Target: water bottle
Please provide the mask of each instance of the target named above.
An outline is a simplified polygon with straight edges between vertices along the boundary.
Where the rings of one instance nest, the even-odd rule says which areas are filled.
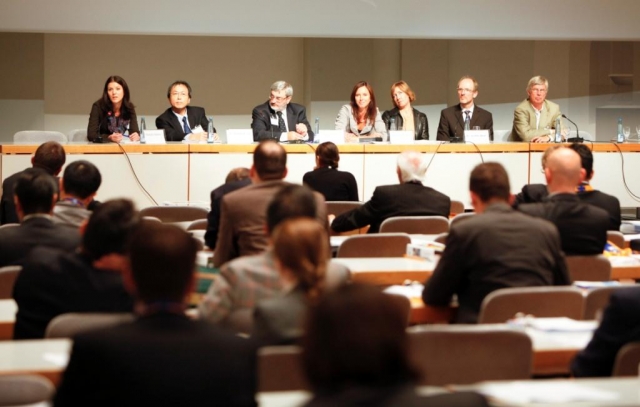
[[[319,118],[317,116],[315,119],[314,126],[315,140],[319,142],[319,138],[318,138],[320,130]]]
[[[213,119],[211,115],[209,118],[208,124],[207,137],[207,143],[214,143],[214,132]]]
[[[145,132],[146,128],[145,118],[143,117],[141,117],[140,126],[140,142],[141,144],[145,144],[146,142]]]
[[[394,131],[397,130],[396,119],[395,117],[391,117],[389,120],[389,129],[390,131]]]
[[[559,115],[556,119],[555,124],[555,137],[554,142],[557,143],[561,143],[562,141],[562,134],[561,129],[562,125],[562,121],[560,116]]]
[[[618,118],[617,129],[617,142],[619,143],[623,143],[625,139],[623,129],[623,121],[621,117]]]

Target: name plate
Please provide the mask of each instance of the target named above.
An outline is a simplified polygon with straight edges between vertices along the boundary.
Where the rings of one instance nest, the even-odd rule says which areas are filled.
[[[403,131],[399,130],[399,131],[394,130],[389,132],[389,138],[390,144],[406,145],[407,144],[414,144],[415,140],[414,139],[414,131]]]
[[[145,144],[166,144],[164,129],[152,130],[146,129],[148,130],[144,130],[145,142]]]
[[[486,130],[466,130],[464,133],[464,138],[465,142],[470,142],[478,144],[483,144],[490,143],[490,139],[489,130],[485,129]]]
[[[226,140],[227,144],[254,144],[253,133],[253,129],[228,129],[226,132]]]
[[[345,144],[345,132],[342,130],[320,130],[316,136],[316,138],[320,143],[327,142],[332,142],[337,145],[340,144]]]

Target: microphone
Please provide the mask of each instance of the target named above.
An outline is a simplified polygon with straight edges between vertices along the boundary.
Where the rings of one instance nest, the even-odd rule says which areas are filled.
[[[569,138],[568,137],[567,142],[575,142],[580,143],[584,142],[584,139],[579,136],[579,130],[577,124],[570,119],[564,114],[561,115],[561,116],[566,119],[573,124],[576,128],[576,137]]]
[[[459,125],[460,124],[456,122],[456,123],[453,130],[454,130],[454,136],[452,137],[450,137],[450,143],[460,143],[464,141],[459,137],[457,135],[457,128]]]
[[[106,120],[113,114],[110,110],[108,113],[107,111],[107,116],[103,117],[99,122],[98,127],[97,137],[93,140],[93,143],[104,143],[106,140],[103,139],[101,132],[101,127],[105,120]]]
[[[316,117],[315,120],[315,133],[314,137],[317,137],[318,137],[320,130],[320,121],[319,117]],[[315,139],[311,142],[316,142],[316,139],[314,138]]]

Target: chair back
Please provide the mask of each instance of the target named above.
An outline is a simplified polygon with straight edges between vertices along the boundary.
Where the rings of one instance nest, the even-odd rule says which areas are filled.
[[[434,241],[438,243],[445,244],[446,244],[446,240],[448,236],[448,232],[444,233],[441,233],[434,238]]]
[[[80,333],[96,329],[109,327],[134,320],[134,315],[130,313],[66,313],[56,317],[49,323],[45,332],[45,338],[70,338]]]
[[[602,310],[608,305],[611,294],[614,290],[622,288],[617,286],[612,286],[608,287],[601,287],[589,289],[585,295],[584,306],[583,319],[588,320],[599,319]]]
[[[440,216],[401,216],[399,217],[391,217],[384,220],[380,226],[379,233],[396,233],[419,234],[437,234],[444,233],[449,231],[449,221],[447,218]]]
[[[488,380],[515,380],[530,379],[532,370],[532,341],[526,333],[514,330],[489,328],[475,325],[436,325],[424,326],[408,327],[410,356],[414,364],[419,367],[423,374],[421,384],[437,386],[452,384],[468,384]]]
[[[336,216],[336,217],[344,213],[362,206],[363,202],[357,201],[327,201],[326,204],[327,214],[332,214]]]
[[[601,254],[597,255],[586,255],[566,256],[566,262],[571,281],[607,281],[611,280],[611,275],[612,269],[611,262]]]
[[[625,344],[618,352],[614,364],[612,372],[612,376],[638,376],[640,360],[640,342],[634,342]]]
[[[494,130],[494,139],[493,137],[494,142],[502,142],[511,141],[511,140],[510,136],[512,131],[511,129],[506,129],[508,130]]]
[[[42,376],[33,374],[25,374],[23,375],[4,375],[0,376],[0,406],[22,406],[49,405],[48,402],[52,399],[55,392],[55,388],[51,381]]]
[[[607,240],[611,242],[617,246],[622,249],[626,247],[625,239],[623,234],[619,231],[613,231],[609,230],[608,232],[607,230]]]
[[[29,142],[36,143],[41,143],[49,141],[56,141],[62,143],[66,143],[68,140],[66,135],[60,132],[54,131],[41,131],[20,131],[14,134],[13,138],[14,142],[23,143]]]
[[[140,211],[140,216],[144,217],[148,216],[157,218],[166,223],[193,222],[193,221],[207,218],[208,211],[204,208],[192,206],[155,206],[145,208]]]
[[[450,214],[456,215],[459,214],[464,213],[465,209],[464,203],[460,201],[455,200],[451,200],[450,210]]]
[[[207,219],[200,219],[195,221],[194,221],[187,227],[187,231],[196,230],[205,230],[207,229],[208,221]]]
[[[258,374],[258,392],[266,392],[304,390],[309,388],[302,366],[302,351],[300,346],[271,346],[263,347],[258,350],[257,370]]]
[[[470,218],[475,215],[475,212],[467,212],[458,214],[457,215],[450,219],[450,225],[453,226],[453,225]]]
[[[22,266],[6,266],[0,268],[0,299],[13,299],[13,289],[16,280],[19,274],[22,269]]]
[[[536,317],[566,317],[581,320],[583,315],[584,299],[581,289],[570,286],[544,286],[540,287],[524,287],[506,288],[495,290],[485,297],[482,303],[478,323],[503,323],[512,318],[518,313],[530,314]]]
[[[87,134],[87,129],[85,128],[83,129],[76,129],[70,132],[68,136],[68,140],[71,142],[82,142],[82,141],[86,142],[88,141]]]
[[[352,257],[402,257],[406,252],[406,248],[407,244],[411,243],[411,239],[409,235],[405,233],[378,233],[380,234],[358,235],[354,235],[347,238],[339,247],[337,253],[337,258]]]

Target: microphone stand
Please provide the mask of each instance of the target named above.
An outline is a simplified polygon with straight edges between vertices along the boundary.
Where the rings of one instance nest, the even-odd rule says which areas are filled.
[[[569,138],[568,137],[567,142],[572,142],[583,143],[584,141],[584,139],[579,136],[579,130],[577,124],[570,119],[564,114],[562,114],[562,117],[566,119],[573,124],[576,128],[576,137]]]

